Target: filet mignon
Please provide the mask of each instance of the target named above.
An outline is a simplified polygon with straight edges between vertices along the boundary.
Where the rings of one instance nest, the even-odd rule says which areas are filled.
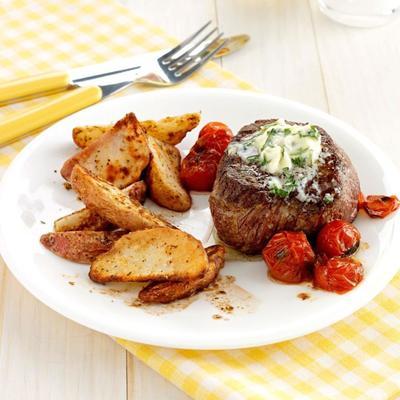
[[[316,233],[323,225],[332,220],[341,219],[352,222],[357,215],[357,205],[360,188],[358,176],[349,158],[343,150],[335,144],[331,137],[321,127],[316,127],[321,135],[321,153],[314,167],[314,176],[307,182],[301,193],[296,189],[283,199],[272,192],[266,182],[272,176],[257,164],[245,162],[238,154],[231,154],[227,149],[219,165],[216,180],[209,201],[212,215],[219,238],[227,244],[247,254],[255,254],[260,252],[274,233],[283,230],[303,231],[308,235]],[[234,138],[232,143],[239,142],[259,131],[260,127],[275,121],[276,120],[261,120],[243,127]],[[286,121],[287,124],[306,125],[299,123]]]

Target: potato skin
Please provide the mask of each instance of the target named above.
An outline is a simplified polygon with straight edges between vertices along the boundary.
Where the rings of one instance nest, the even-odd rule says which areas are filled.
[[[167,282],[153,282],[142,289],[139,293],[138,298],[145,303],[160,303],[165,304],[177,300],[191,296],[209,286],[217,277],[220,270],[224,265],[224,256],[225,250],[223,246],[219,245],[214,245],[205,249],[208,257],[208,266],[203,276],[191,280],[187,280],[179,282],[165,281]]]
[[[145,202],[147,190],[147,186],[145,182],[142,180],[132,184],[128,187],[124,189],[124,192],[127,192],[129,197],[132,201],[137,201],[142,204]]]
[[[41,244],[55,254],[68,260],[84,264],[90,264],[97,256],[110,250],[114,242],[127,232],[119,231],[114,232],[94,231],[70,231],[68,232],[53,232],[42,235],[40,239]]]

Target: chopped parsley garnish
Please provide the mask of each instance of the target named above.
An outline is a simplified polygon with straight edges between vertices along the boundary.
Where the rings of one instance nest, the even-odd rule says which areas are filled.
[[[271,145],[271,141],[272,141],[271,137],[268,137],[264,143],[260,151],[261,152],[262,152],[268,147]]]
[[[291,160],[294,165],[300,167],[304,167],[306,163],[306,159],[305,157],[297,156],[291,159]]]
[[[286,187],[292,189],[289,191],[293,191],[295,189],[296,185],[296,181],[293,175],[289,170],[288,168],[284,168],[283,170],[283,174],[285,178],[284,185]]]
[[[273,183],[269,186],[270,192],[274,195],[281,198],[285,198],[286,197],[296,189],[297,185],[297,183],[292,173],[290,173],[289,168],[284,168],[283,172],[281,180],[282,180],[282,185],[280,186],[276,185],[278,184]]]
[[[334,199],[334,196],[332,194],[328,193],[327,193],[324,195],[323,202],[328,205],[333,203]]]
[[[278,188],[277,186],[273,186],[270,188],[270,192],[274,195],[278,197],[283,198],[287,197],[290,193],[282,188]]]
[[[292,156],[298,156],[303,155],[308,152],[309,149],[306,147],[302,147],[296,150],[296,151],[292,153]]]
[[[279,130],[276,128],[271,128],[268,130],[268,134],[270,135],[274,135],[278,134]]]
[[[320,134],[317,127],[315,125],[311,125],[309,130],[305,132],[301,132],[299,133],[300,137],[308,137],[318,139],[320,135]]]
[[[302,147],[295,152],[291,154],[291,160],[294,165],[300,167],[304,167],[307,163],[307,158],[311,158],[309,156],[309,149],[305,147]]]
[[[259,155],[253,155],[248,157],[247,156],[246,160],[251,163],[256,163],[259,159]]]
[[[281,119],[260,127],[259,130],[237,143],[231,144],[229,148],[229,154],[238,154],[246,163],[260,166],[262,170],[280,178],[274,182],[276,186],[272,189],[281,197],[293,191],[291,177],[283,172],[286,167],[289,171],[293,168],[301,169],[312,166],[316,162],[321,151],[320,134],[316,126],[308,124],[304,125],[300,124],[289,125],[285,120]]]

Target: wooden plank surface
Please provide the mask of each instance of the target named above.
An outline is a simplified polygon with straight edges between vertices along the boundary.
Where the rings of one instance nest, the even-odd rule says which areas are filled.
[[[224,59],[223,66],[231,70],[260,89],[271,94],[288,98],[321,108],[326,108],[326,103],[319,61],[309,7],[307,0],[269,0],[265,1],[251,0],[244,1],[238,0],[216,0],[218,21],[222,30],[228,34],[242,32],[250,34],[251,40],[247,48],[240,52]]]
[[[123,2],[150,21],[162,27],[175,36],[183,38],[204,22],[211,19],[227,34],[248,33],[252,38],[246,49],[221,61],[223,65],[260,89],[272,94],[287,97],[326,110],[350,123],[378,144],[400,165],[396,150],[400,144],[399,89],[400,47],[396,38],[400,37],[400,21],[378,29],[352,29],[335,24],[319,13],[315,0],[245,0],[123,0]],[[44,306],[25,291],[0,262],[0,397],[8,400],[31,399],[49,399],[154,400],[183,400],[189,398],[149,368],[124,351],[109,338],[71,322]]]
[[[0,398],[10,400],[33,399],[110,399],[121,400],[126,399],[126,360],[125,351],[108,337],[77,324],[61,316],[42,304],[26,291],[15,279],[10,272],[6,271],[4,281],[1,304],[2,308],[0,367]]]
[[[200,1],[174,0],[163,1],[161,6],[160,0],[128,0],[125,4],[149,21],[164,29],[168,33],[175,36],[180,39],[183,39],[192,33],[198,27],[211,20],[216,24],[215,4],[213,0],[204,0]],[[155,399],[176,400],[187,400],[189,397],[150,368],[128,353],[127,374],[127,398],[130,400],[151,400]]]
[[[330,21],[320,13],[314,1],[310,0],[313,22],[315,26],[319,54],[327,97],[329,112],[354,126],[377,144],[400,166],[400,159],[398,155],[400,124],[400,72],[400,18],[388,25],[373,29],[357,29],[336,24]]]

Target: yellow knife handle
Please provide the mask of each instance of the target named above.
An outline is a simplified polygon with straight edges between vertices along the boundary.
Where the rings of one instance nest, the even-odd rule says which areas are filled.
[[[25,111],[18,111],[0,121],[0,146],[16,140],[39,128],[54,122],[62,118],[97,102],[102,99],[102,91],[98,86],[84,87],[69,90],[54,99],[33,107]]]
[[[0,103],[45,92],[65,88],[70,84],[68,72],[51,72],[14,80],[0,84]]]

